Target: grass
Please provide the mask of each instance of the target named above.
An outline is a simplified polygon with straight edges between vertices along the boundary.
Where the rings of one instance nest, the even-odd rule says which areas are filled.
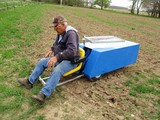
[[[142,84],[137,84],[139,85],[135,85],[133,88],[133,90],[134,90],[139,93],[151,93],[155,92],[155,91],[154,87],[146,86]]]
[[[35,4],[37,2],[29,1],[17,0],[11,1],[13,0],[0,0],[0,10],[8,10],[8,9],[20,7],[32,4]]]
[[[133,97],[134,96],[136,92],[139,93],[151,93],[159,95],[159,90],[157,89],[160,83],[160,79],[158,77],[154,76],[150,79],[146,78],[147,77],[143,74],[139,72],[136,72],[136,73],[138,76],[130,74],[130,76],[132,79],[124,83],[125,86],[131,87],[133,91],[128,94],[132,95],[133,93]],[[139,80],[141,79],[145,80],[145,83],[138,83],[138,81],[140,82],[143,80]]]
[[[35,120],[44,120],[44,116],[40,115],[38,116],[37,116]]]
[[[143,99],[144,101],[153,102],[154,106],[156,106],[158,110],[160,107],[160,99],[158,99],[160,96],[160,89],[159,91],[160,80],[157,76],[153,75],[152,76],[152,77],[148,79],[142,72],[136,72],[136,74],[135,75],[131,74],[130,75],[130,79],[132,79],[124,83],[125,86],[130,87],[130,89],[128,93],[129,95],[139,99]],[[155,111],[154,114],[150,114],[149,112],[144,110],[143,112],[146,117],[150,119],[158,119],[160,118],[159,113],[159,111]]]
[[[4,119],[3,118],[2,114],[8,112],[6,113],[10,116],[9,120],[12,116],[14,118],[11,119],[20,119],[18,120],[26,119],[35,111],[40,108],[42,108],[37,105],[32,107],[28,110],[21,114],[17,111],[22,110],[22,103],[23,105],[26,101],[27,102],[25,98],[27,97],[24,91],[18,87],[15,87],[16,84],[15,81],[18,76],[21,77],[25,77],[29,75],[33,66],[28,58],[24,56],[23,55],[19,56],[22,52],[26,46],[32,46],[33,42],[38,40],[38,39],[37,35],[44,31],[40,23],[39,19],[41,19],[43,15],[39,10],[43,11],[45,9],[43,6],[37,5],[30,5],[32,6],[20,7],[22,8],[11,9],[7,11],[1,11],[0,14],[1,18],[0,19],[1,26],[0,24],[0,64],[1,70],[0,79],[1,83],[0,88],[0,111],[1,115],[0,119]],[[44,117],[40,116],[35,119],[39,120],[42,120],[43,118]],[[20,115],[17,116],[13,116],[13,112],[15,112]]]
[[[160,79],[157,77],[153,75],[154,76],[150,79],[147,78],[144,74],[140,72],[136,72],[136,74],[135,75],[131,74],[129,75],[131,80],[128,81],[124,83],[125,86],[133,88],[131,89],[133,90],[128,93],[131,95],[136,96],[136,93],[140,93],[138,94],[145,93],[150,93],[154,94],[159,95],[159,90],[157,89],[160,83]],[[143,83],[139,83],[141,82],[143,81],[141,80],[146,81]]]
[[[45,110],[44,107],[48,104],[40,105],[31,100],[30,97],[33,94],[37,94],[42,87],[38,82],[32,90],[28,91],[17,85],[16,80],[17,78],[26,77],[30,74],[35,65],[33,62],[35,52],[37,52],[33,47],[38,44],[39,48],[37,49],[41,49],[40,38],[42,38],[41,33],[45,33],[45,28],[44,20],[47,15],[52,14],[50,15],[61,14],[65,14],[69,20],[73,20],[73,24],[77,25],[77,27],[85,33],[89,35],[95,34],[94,26],[99,34],[106,34],[111,33],[112,35],[117,35],[122,36],[128,34],[130,39],[134,35],[139,35],[139,31],[146,32],[143,35],[154,40],[154,35],[157,35],[160,28],[154,25],[158,23],[156,19],[146,18],[124,14],[112,11],[105,11],[90,9],[82,8],[66,7],[61,8],[54,5],[45,4],[41,5],[31,5],[27,6],[0,12],[0,16],[2,16],[0,19],[0,69],[1,67],[0,76],[0,119],[24,120],[27,119],[44,120],[46,115],[40,114],[36,115],[38,110]],[[160,82],[160,76],[151,72],[153,71],[145,72],[141,72],[139,69],[135,72],[129,72],[125,74],[128,80],[121,86],[115,87],[109,89],[115,89],[118,91],[124,87],[129,89],[128,93],[129,95],[138,99],[142,99],[155,104],[155,109],[152,111],[157,111],[152,115],[148,115],[150,114],[144,107],[144,117],[148,117],[150,119],[158,119],[160,116],[160,112],[155,110],[160,108],[160,92],[159,88]],[[55,100],[62,102],[69,100],[63,92],[65,90],[61,88],[57,88],[55,94],[53,95]],[[145,31],[144,25],[146,27],[154,26],[155,33],[151,36],[149,36],[153,31]],[[66,113],[63,118],[68,119],[73,118],[73,116],[77,119],[84,119],[73,115],[67,115]],[[142,46],[140,51],[147,51],[149,54],[151,49]],[[104,96],[99,96],[98,99],[99,102],[106,102]],[[81,21],[85,20],[86,19],[90,22],[81,24]],[[92,98],[92,91],[88,91],[88,95]],[[147,21],[147,25],[143,24],[145,19]],[[77,20],[77,22],[74,21],[75,15]],[[69,108],[64,111],[68,113]],[[53,99],[49,99],[49,102],[53,101]],[[122,18],[122,21],[118,19],[118,18]],[[27,53],[32,50],[34,52]],[[57,106],[56,102],[53,106]],[[126,112],[129,117],[131,115]],[[90,21],[94,22],[92,25]],[[102,16],[102,13],[106,15]],[[80,20],[78,24],[78,18]],[[127,22],[126,19],[130,19]],[[137,18],[137,21],[133,20]],[[135,108],[137,110],[141,108]],[[112,28],[111,31],[109,29]],[[144,36],[140,36],[140,38]],[[50,39],[49,37],[46,39]],[[143,41],[141,44],[143,45]],[[92,112],[88,114],[92,114]]]
[[[93,20],[99,21],[112,26],[116,26],[123,27],[127,29],[131,29],[132,30],[133,29],[132,26],[130,26],[126,24],[124,26],[124,24],[117,21],[118,22],[110,20],[106,20],[105,18],[101,18],[97,16],[92,14],[91,14],[86,15],[90,18],[95,19]]]
[[[17,108],[21,107],[23,100],[24,96],[22,91],[19,89],[9,88],[11,87],[5,86],[0,86],[0,91],[2,91],[1,94],[0,98],[5,98],[5,102],[4,100],[0,105],[0,112],[3,113],[7,112],[8,111],[13,110]]]
[[[128,94],[135,97],[138,97],[137,92],[133,91],[129,91],[129,93]]]
[[[160,84],[160,79],[156,77],[154,77],[150,79],[149,78],[148,82],[153,85],[156,84]]]

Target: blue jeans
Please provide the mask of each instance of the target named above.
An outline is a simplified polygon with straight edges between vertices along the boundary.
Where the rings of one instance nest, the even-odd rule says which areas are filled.
[[[59,81],[62,75],[67,72],[73,69],[78,65],[76,64],[72,64],[71,61],[65,60],[63,60],[63,61],[59,63],[60,62],[57,62],[53,70],[51,75],[48,80],[47,80],[45,85],[41,90],[40,92],[44,94],[45,96],[49,97],[55,88]],[[34,70],[29,77],[29,82],[33,84],[34,84],[34,83],[44,71],[48,66],[47,65],[47,64],[51,57],[47,57],[49,58],[42,58],[38,63]]]

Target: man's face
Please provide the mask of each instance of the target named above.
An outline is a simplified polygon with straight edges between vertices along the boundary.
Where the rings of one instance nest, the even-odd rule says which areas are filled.
[[[54,29],[59,35],[63,33],[64,32],[66,27],[65,26],[65,25],[61,23],[56,23],[58,24],[54,24]]]

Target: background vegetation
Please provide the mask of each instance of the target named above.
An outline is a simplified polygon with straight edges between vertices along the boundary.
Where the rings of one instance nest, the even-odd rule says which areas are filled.
[[[33,4],[33,1],[37,2],[38,3],[42,2],[49,3],[59,4],[64,5],[71,6],[84,7],[88,7],[93,8],[95,4],[101,6],[101,9],[107,8],[109,7],[112,0],[4,0],[0,0],[0,10],[8,9],[10,8],[14,8],[30,4]],[[156,17],[160,18],[160,0],[129,0],[132,1],[132,5],[129,8],[130,12],[133,14],[140,14],[140,11],[146,12],[149,15],[147,16]]]
[[[131,13],[134,14],[135,14],[136,11],[136,14],[139,14],[141,9],[142,9],[148,13],[148,16],[156,17],[160,18],[160,0],[131,0],[132,2]]]

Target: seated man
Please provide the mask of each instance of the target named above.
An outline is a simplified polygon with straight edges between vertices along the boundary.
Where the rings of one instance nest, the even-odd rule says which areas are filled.
[[[54,67],[54,68],[51,75],[48,80],[47,80],[45,85],[40,91],[38,95],[34,95],[31,97],[41,103],[44,103],[46,97],[49,97],[54,90],[60,79],[63,74],[73,69],[78,65],[76,64],[72,64],[72,61],[75,61],[79,59],[79,40],[78,36],[77,31],[76,29],[72,27],[67,25],[67,21],[66,20],[63,16],[60,15],[53,18],[53,25],[54,29],[57,33],[57,37],[55,42],[51,48],[51,49],[45,56],[45,58],[42,58],[38,63],[34,70],[28,78],[29,79],[19,79],[18,82],[22,85],[28,89],[30,89],[32,88],[34,83],[44,71],[47,67]],[[53,58],[52,56],[51,58],[51,54],[54,54]]]

